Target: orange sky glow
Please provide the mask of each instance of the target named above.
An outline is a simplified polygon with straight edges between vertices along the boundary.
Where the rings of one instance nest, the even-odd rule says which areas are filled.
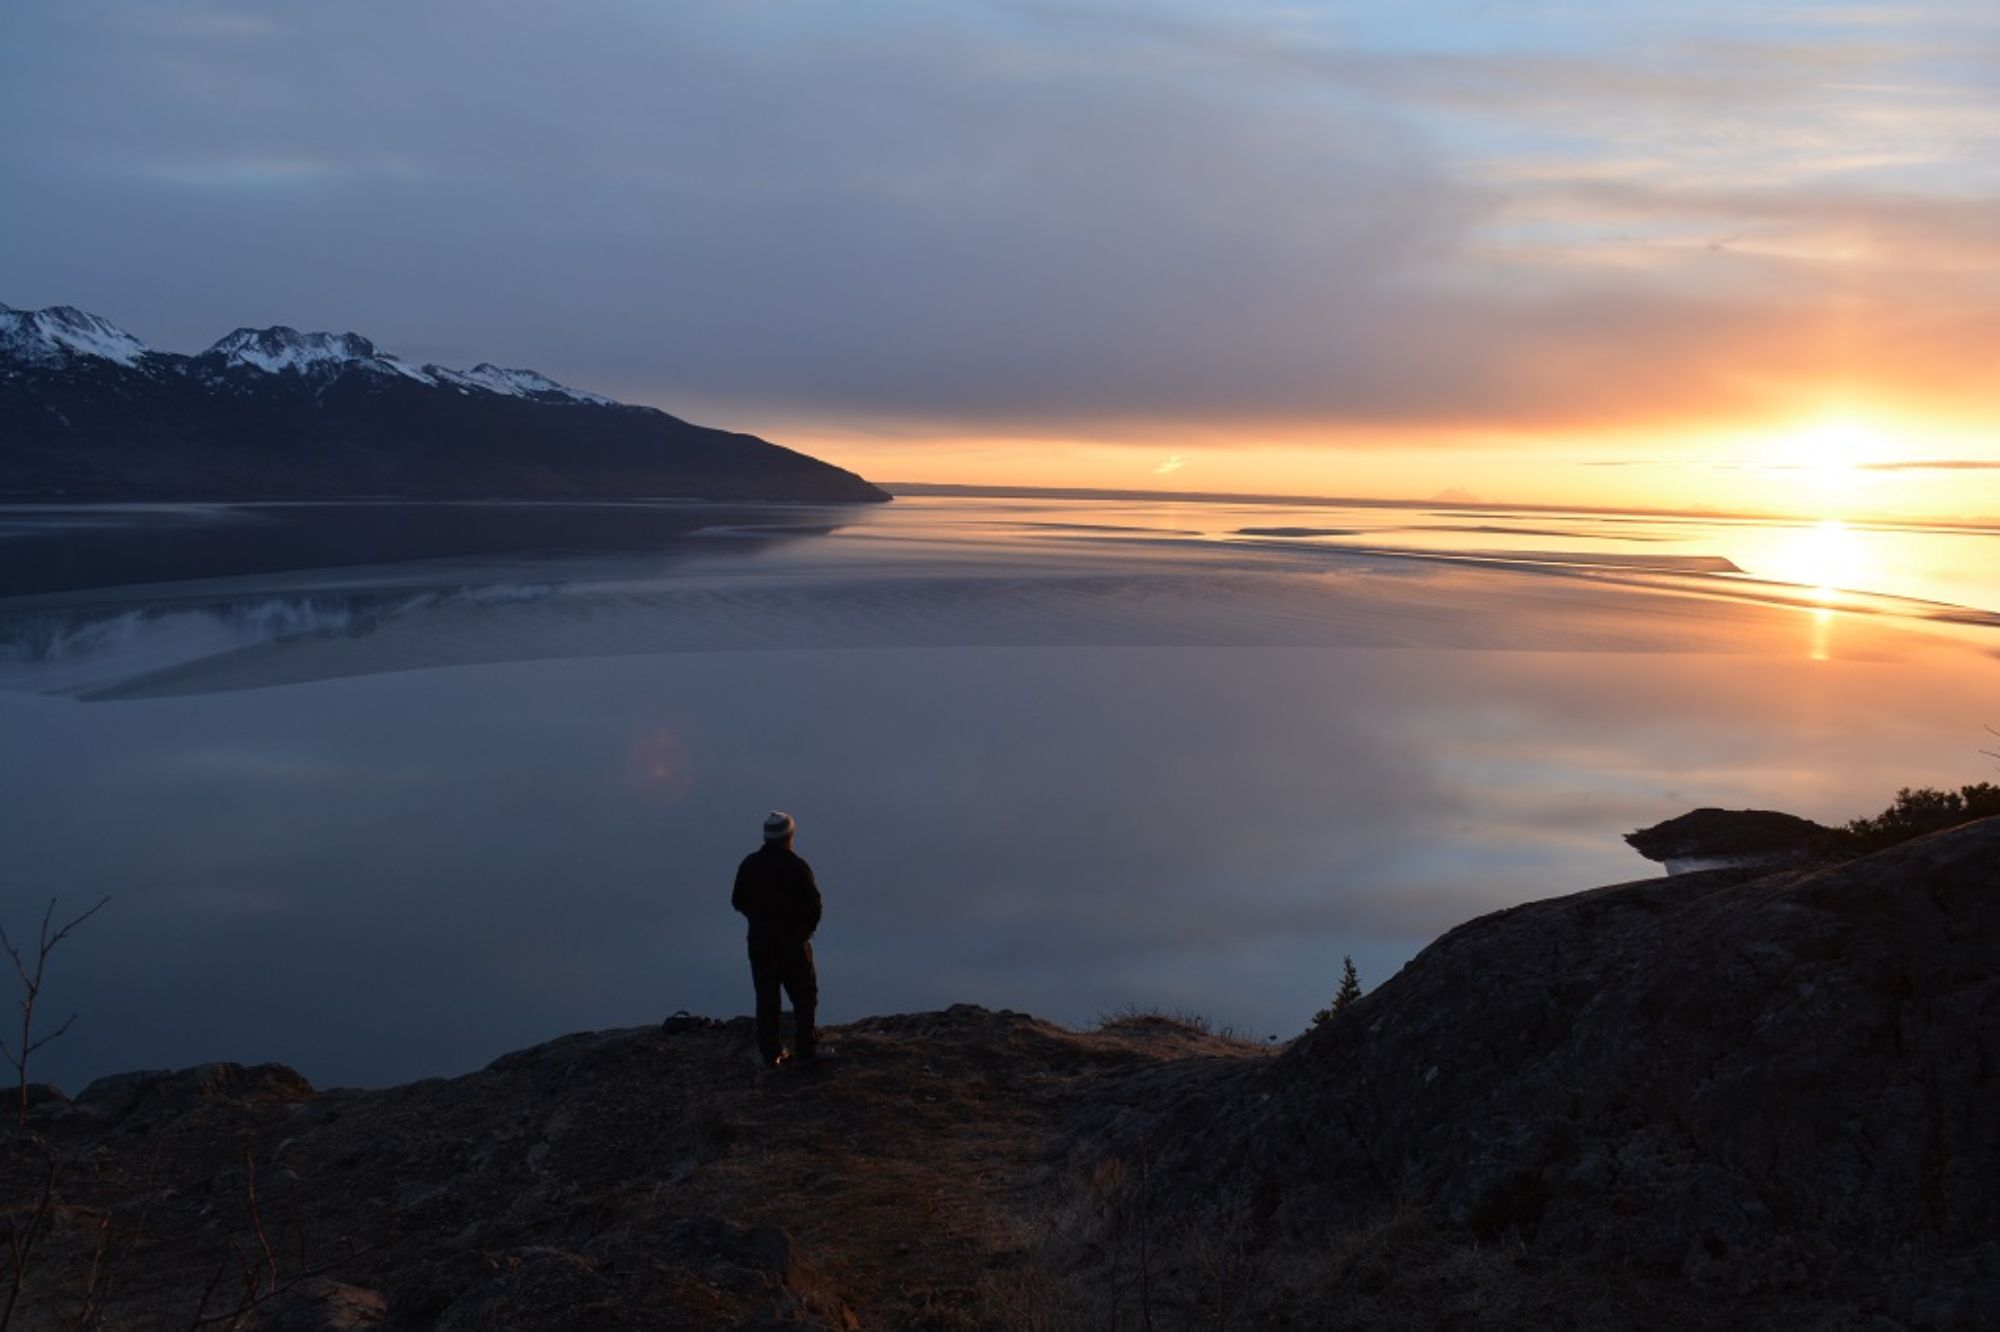
[[[1986,464],[1996,430],[1881,414],[1830,411],[1766,425],[1734,427],[1704,421],[1534,434],[1436,430],[1399,434],[1250,428],[1241,439],[1214,430],[1135,432],[1080,437],[918,436],[818,433],[803,423],[779,437],[877,480],[995,487],[1020,486],[1419,500],[1454,492],[1490,503],[1778,514],[1811,517],[1989,522],[2000,518],[2000,456]]]
[[[2000,519],[2000,9],[1971,0],[1908,5],[1631,0],[1613,6],[1110,3],[950,5],[886,0],[866,6],[672,5],[513,6],[466,59],[466,4],[426,6],[401,18],[402,65],[384,73],[375,18],[357,6],[29,8],[0,52],[0,96],[33,131],[0,142],[0,167],[34,206],[0,220],[0,297],[24,308],[67,303],[102,312],[156,347],[202,347],[235,325],[358,330],[415,361],[531,366],[564,382],[804,449],[880,481],[1424,498],[1458,490],[1492,501],[1927,518]],[[522,98],[554,68],[589,70],[554,100]]]

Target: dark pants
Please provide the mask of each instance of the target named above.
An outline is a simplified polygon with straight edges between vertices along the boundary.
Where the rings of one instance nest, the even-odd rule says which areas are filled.
[[[767,1062],[776,1058],[780,1051],[781,986],[792,1002],[795,1018],[795,1051],[802,1057],[811,1057],[815,1043],[816,976],[810,942],[774,946],[752,941],[749,951],[755,995],[757,1040],[760,1053]]]

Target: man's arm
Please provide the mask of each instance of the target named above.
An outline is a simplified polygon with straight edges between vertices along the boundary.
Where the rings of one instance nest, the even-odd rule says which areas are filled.
[[[801,920],[804,936],[810,940],[822,918],[822,898],[810,865],[801,858],[799,862],[802,872],[802,903]]]
[[[747,858],[739,864],[735,878],[731,898],[732,908],[740,914],[748,915],[747,892],[749,885],[749,862]]]

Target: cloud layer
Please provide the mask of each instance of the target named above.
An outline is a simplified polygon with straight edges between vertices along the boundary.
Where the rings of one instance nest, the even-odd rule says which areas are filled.
[[[1234,7],[865,4],[829,10],[761,3],[547,5],[524,0],[267,8],[37,0],[0,19],[0,166],[24,203],[0,216],[0,300],[86,305],[161,346],[188,350],[243,322],[357,329],[412,358],[529,364],[572,382],[748,425],[771,417],[903,430],[1110,431],[1144,425],[1551,429],[1782,413],[1820,384],[1980,411],[2000,323],[1992,86],[2000,37],[1972,6],[1892,13],[1835,7],[1751,19],[1641,5],[1583,18],[1545,6],[1398,6],[1396,16]]]

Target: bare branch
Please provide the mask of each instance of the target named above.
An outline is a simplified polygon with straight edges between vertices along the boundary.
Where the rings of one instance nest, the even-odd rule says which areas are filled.
[[[221,1279],[226,1269],[226,1264],[219,1264],[204,1290],[194,1316],[189,1325],[190,1329],[199,1328],[210,1320],[204,1317],[208,1303]]]
[[[54,1031],[36,1039],[33,1034],[34,1009],[43,985],[48,960],[53,949],[75,929],[108,904],[111,899],[107,896],[51,932],[51,927],[58,898],[50,897],[39,926],[36,962],[31,973],[22,953],[0,925],[0,942],[12,960],[23,989],[19,1004],[21,1019],[18,1045],[12,1047],[0,1040],[0,1049],[15,1072],[17,1082],[16,1113],[17,1127],[26,1128],[28,1106],[28,1061],[35,1051],[67,1032],[77,1017],[74,1013]]]
[[[246,1298],[236,1309],[221,1313],[203,1315],[207,1301],[206,1294],[195,1320],[189,1325],[191,1330],[218,1323],[235,1324],[279,1296],[293,1291],[313,1279],[336,1270],[342,1260],[334,1260],[302,1271],[293,1278],[252,1298]],[[354,1261],[379,1249],[383,1242],[379,1241],[356,1248],[350,1238],[349,1253],[345,1261]],[[231,1241],[247,1273],[250,1265],[241,1248]],[[218,1275],[209,1285],[210,1294],[221,1275],[218,1268]]]
[[[86,921],[110,902],[111,898],[106,894],[95,904],[58,929],[55,935],[47,940],[43,947],[44,955],[73,931],[77,927]],[[54,906],[54,898],[49,906],[51,914]],[[44,917],[44,929],[46,932],[47,916]]]
[[[4,1308],[0,1308],[0,1331],[9,1327],[16,1304],[25,1283],[30,1254],[35,1241],[43,1227],[53,1200],[58,1169],[52,1153],[38,1204],[24,1238],[12,1246],[12,1280]]]
[[[279,1280],[277,1264],[263,1224],[256,1192],[254,1156],[247,1144],[243,1152],[246,1175],[246,1190],[251,1218],[256,1236],[264,1254],[273,1290],[277,1288]]]
[[[94,1244],[90,1268],[86,1277],[84,1304],[78,1319],[78,1328],[88,1326],[98,1284],[102,1273],[108,1264],[114,1235],[112,1213],[108,1208],[100,1219]]]
[[[21,953],[6,934],[4,926],[0,926],[0,946],[3,946],[11,959],[24,986],[32,987],[34,983],[27,970]]]
[[[27,1046],[25,1053],[31,1054],[36,1050],[64,1034],[70,1027],[78,1016],[74,1013],[53,1031],[36,1039]]]
[[[102,1326],[104,1310],[110,1299],[116,1262],[120,1256],[115,1225],[104,1254],[101,1272],[94,1270],[91,1282],[86,1286],[84,1306],[77,1323],[79,1329]],[[159,1193],[159,1171],[165,1148],[165,1137],[156,1129],[154,1137],[154,1150],[146,1178],[146,1190],[135,1222],[128,1233],[135,1242],[143,1238],[151,1208]]]

